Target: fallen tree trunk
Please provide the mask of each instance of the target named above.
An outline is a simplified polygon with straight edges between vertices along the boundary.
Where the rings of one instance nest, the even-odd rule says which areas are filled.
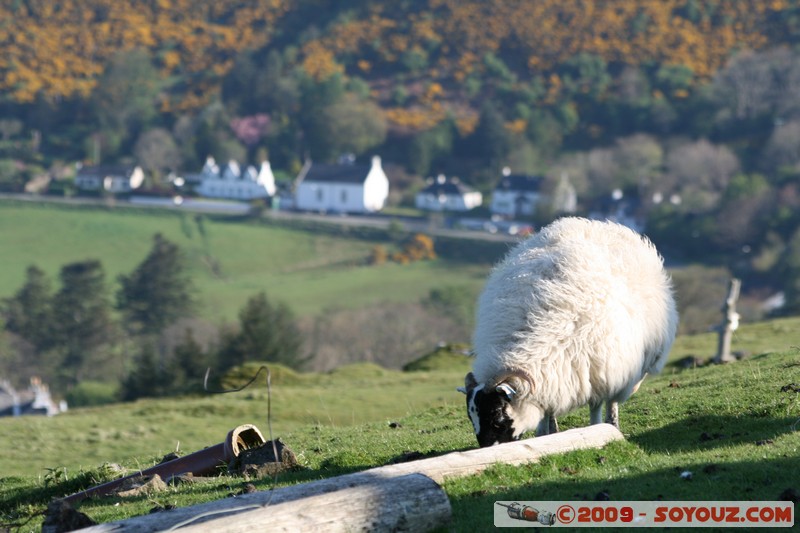
[[[81,530],[87,532],[117,532],[132,533],[162,531],[178,526],[183,531],[252,531],[254,527],[261,531],[315,531],[369,530],[374,531],[407,530],[426,530],[445,525],[450,519],[450,505],[444,492],[437,484],[448,478],[476,474],[497,463],[516,465],[533,462],[544,456],[580,449],[599,448],[610,442],[624,438],[618,429],[608,424],[598,424],[541,437],[484,448],[474,449],[416,461],[374,468],[366,471],[207,503],[100,525]],[[337,509],[346,501],[350,502],[341,513]],[[328,515],[336,517],[336,524],[328,520]]]

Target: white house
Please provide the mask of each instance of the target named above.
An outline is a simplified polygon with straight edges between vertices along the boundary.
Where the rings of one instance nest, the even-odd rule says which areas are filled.
[[[352,213],[377,212],[385,206],[389,190],[389,181],[382,168],[380,156],[373,156],[370,166],[351,163],[343,163],[332,165],[307,163],[297,178],[295,193],[295,208],[310,211]]]
[[[418,209],[433,211],[468,211],[482,204],[482,194],[462,183],[456,178],[447,179],[444,175],[439,174],[436,179],[429,179],[428,185],[416,194],[415,204]]]
[[[539,208],[546,205],[555,213],[575,213],[577,205],[576,192],[567,175],[563,174],[557,184],[549,190],[545,185],[545,178],[541,176],[513,174],[507,166],[503,171],[503,175],[493,191],[490,209],[492,214],[507,218],[528,217],[534,215]]]
[[[187,175],[187,181],[198,183],[196,190],[198,194],[205,197],[247,200],[272,197],[276,192],[275,180],[269,161],[263,161],[258,169],[251,165],[242,171],[238,163],[232,160],[227,163],[224,168],[220,169],[213,158],[209,156],[200,174],[189,177]]]
[[[509,168],[504,168],[502,177],[493,191],[490,209],[492,214],[511,218],[528,217],[534,214],[538,205],[543,201],[543,193],[544,177],[538,176],[511,174]]]
[[[79,169],[75,177],[75,185],[78,189],[86,191],[96,191],[103,190],[114,193],[120,193],[129,192],[139,188],[142,184],[144,180],[144,173],[140,166],[99,165],[94,166],[84,166]]]
[[[32,377],[28,388],[24,390],[17,390],[6,380],[0,380],[0,417],[9,416],[34,415],[43,415],[50,416],[67,411],[67,405],[64,400],[58,404],[52,399],[48,386],[37,377]]]

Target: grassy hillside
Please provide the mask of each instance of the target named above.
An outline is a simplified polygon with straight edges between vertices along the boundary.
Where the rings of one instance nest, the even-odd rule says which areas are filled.
[[[621,408],[621,425],[627,440],[599,450],[571,452],[523,468],[498,466],[481,475],[449,482],[444,485],[453,505],[453,531],[487,530],[492,526],[493,502],[498,499],[537,500],[593,499],[603,491],[613,500],[776,500],[787,489],[799,490],[796,474],[800,467],[800,394],[787,385],[800,383],[800,367],[796,347],[800,341],[800,318],[742,326],[734,339],[734,349],[748,349],[753,355],[735,364],[684,369],[674,363],[690,355],[704,359],[714,354],[714,334],[679,338],[664,373],[647,379],[638,393]],[[438,454],[476,446],[460,394],[454,392],[468,366],[467,360],[443,356],[451,364],[439,365],[429,357],[421,367],[433,370],[396,372],[368,365],[351,366],[329,374],[276,373],[272,396],[273,432],[295,451],[304,470],[281,476],[279,483],[298,482],[381,465],[410,452]],[[233,426],[250,422],[266,431],[266,391],[263,383],[243,392],[220,396],[154,401],[79,410],[49,419],[31,417],[0,420],[0,511],[3,523],[20,523],[43,509],[50,497],[67,494],[108,477],[102,463],[119,462],[130,468],[146,467],[178,446],[187,453],[221,441]],[[80,509],[99,522],[146,513],[155,505],[186,505],[222,498],[241,489],[242,479],[222,476],[205,484],[175,487],[146,498],[108,498],[84,503]],[[561,419],[562,430],[585,425],[589,413],[584,409]],[[41,517],[34,517],[22,530],[38,530]],[[272,479],[254,483],[262,491],[272,486]],[[678,475],[685,470],[693,471],[693,481],[685,481]]]
[[[0,298],[11,296],[23,284],[26,266],[34,263],[49,274],[57,289],[59,268],[64,264],[89,258],[101,259],[109,285],[115,292],[117,275],[130,273],[146,256],[152,244],[152,235],[158,232],[179,245],[188,255],[199,302],[198,312],[207,319],[234,321],[237,313],[249,297],[263,290],[271,299],[285,300],[299,316],[316,315],[328,307],[354,308],[383,301],[402,302],[416,301],[434,288],[444,285],[461,284],[477,288],[483,284],[488,267],[454,263],[442,260],[405,265],[387,264],[377,267],[365,265],[372,248],[378,242],[289,229],[270,225],[226,222],[222,219],[205,218],[200,227],[193,215],[157,211],[113,210],[1,202],[0,207],[0,246],[3,256],[0,266]]]

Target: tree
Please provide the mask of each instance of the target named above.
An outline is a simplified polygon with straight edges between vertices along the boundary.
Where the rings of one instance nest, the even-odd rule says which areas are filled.
[[[112,343],[115,338],[115,324],[111,315],[112,308],[107,296],[104,271],[101,262],[97,260],[88,260],[64,265],[60,273],[61,288],[54,298],[53,312],[55,328],[54,337],[63,356],[62,369],[68,382],[75,384],[88,374],[102,376],[103,365],[107,360],[108,350],[100,350]]]
[[[342,153],[351,152],[357,154],[361,154],[384,141],[387,133],[387,124],[382,111],[375,103],[361,99],[353,94],[349,94],[341,101],[327,107],[323,113],[328,130],[327,135],[331,143],[331,149],[335,152]]]
[[[605,196],[618,186],[617,179],[619,172],[619,164],[613,150],[609,148],[596,148],[589,151],[586,157],[586,166],[588,178],[592,188],[593,195],[598,198]]]
[[[456,316],[466,311],[467,297],[450,299],[447,295],[442,298],[434,297],[436,301],[413,303],[384,303],[363,308],[342,310],[328,309],[305,326],[313,359],[310,365],[317,371],[327,371],[343,364],[358,362],[372,362],[387,368],[400,368],[442,342],[463,342],[469,338],[471,328]]]
[[[408,160],[409,168],[420,175],[426,175],[437,160],[445,156],[451,152],[453,148],[455,134],[452,121],[446,120],[429,130],[420,133],[414,136],[410,143],[408,151]]]
[[[2,141],[7,141],[18,134],[22,131],[24,126],[23,122],[17,119],[0,119],[0,137]]]
[[[341,75],[335,75],[323,81],[317,82],[307,78],[302,85],[299,117],[299,123],[302,130],[302,136],[305,150],[309,152],[311,157],[316,160],[330,160],[338,155],[335,140],[330,137],[331,127],[326,116],[328,108],[341,102],[345,94],[345,88]]]
[[[126,401],[132,401],[142,397],[157,397],[166,395],[170,391],[171,380],[164,368],[160,365],[156,350],[152,343],[146,341],[142,346],[141,351],[136,358],[134,370],[121,382],[121,400]]]
[[[17,160],[4,158],[0,160],[0,191],[18,192],[22,192],[27,181],[28,177],[24,171],[20,168],[21,162]]]
[[[666,172],[661,183],[666,191],[670,190],[681,193],[683,209],[689,212],[704,212],[716,205],[731,179],[739,170],[739,160],[727,146],[715,145],[704,139],[672,148],[666,158]]]
[[[438,314],[449,317],[456,324],[461,325],[467,336],[469,331],[474,327],[475,302],[477,298],[477,294],[467,286],[447,285],[442,287],[431,289],[426,297],[421,302],[424,307]]]
[[[552,112],[542,109],[533,109],[527,122],[526,135],[542,153],[548,156],[553,156],[557,154],[562,145],[564,129],[562,125]]]
[[[720,119],[752,120],[778,112],[787,113],[797,109],[797,98],[785,89],[798,81],[800,66],[796,54],[785,48],[776,48],[760,52],[749,50],[743,50],[736,54],[716,75],[713,82],[714,95],[721,105]]]
[[[222,81],[222,98],[228,108],[236,115],[246,115],[264,112],[272,114],[287,114],[292,112],[296,106],[299,96],[297,79],[293,72],[288,70],[280,53],[274,49],[269,52],[264,60],[257,58],[258,54],[248,51],[240,53],[231,69]]]
[[[53,341],[53,323],[52,290],[50,280],[44,272],[35,265],[30,265],[27,270],[25,283],[14,296],[3,301],[2,310],[6,329],[20,336],[32,344],[39,351],[46,349]]]
[[[726,190],[714,218],[717,223],[713,241],[720,249],[738,254],[745,246],[755,251],[759,249],[761,243],[767,242],[766,234],[769,224],[765,223],[769,214],[773,212],[776,205],[775,198],[775,191],[771,189],[765,177],[757,174],[739,174],[734,176]]]
[[[588,53],[580,52],[564,63],[564,72],[562,78],[565,88],[574,95],[586,95],[596,98],[604,95],[611,82],[611,77],[608,73],[606,61],[602,57]]]
[[[643,134],[639,134],[617,140],[614,152],[619,165],[618,170],[618,179],[617,184],[624,189],[636,189],[643,193],[649,191],[660,174],[663,163],[663,150],[657,141],[651,137]]]
[[[92,99],[98,123],[106,144],[112,153],[116,151],[120,143],[126,139],[135,139],[156,114],[157,95],[160,89],[158,84],[159,74],[151,62],[148,53],[142,50],[121,51],[114,55],[100,79]]]
[[[183,339],[174,349],[169,367],[173,386],[176,392],[201,392],[204,376],[207,368],[211,366],[210,356],[200,345],[196,340],[192,329],[187,328]]]
[[[800,310],[800,229],[797,229],[788,242],[780,262],[780,266],[783,275],[779,278],[783,280],[783,286],[786,300],[785,305],[781,311],[786,314],[797,314]]]
[[[796,170],[800,169],[800,120],[794,120],[776,127],[766,144],[761,160],[761,165],[766,171],[777,172],[783,169],[792,169]]]
[[[176,320],[190,313],[193,303],[191,294],[193,287],[187,272],[186,260],[178,246],[158,233],[153,236],[153,245],[148,255],[129,276],[122,275],[118,278],[121,286],[117,293],[117,308],[122,311],[126,319],[126,326],[132,333],[154,334],[159,332]]]
[[[232,159],[242,161],[246,158],[247,152],[246,148],[236,140],[229,126],[232,117],[221,102],[215,101],[204,109],[197,118],[191,129],[191,137],[193,141],[195,153],[203,159],[211,154],[217,161],[225,162]]]
[[[292,311],[286,303],[280,301],[276,306],[270,303],[265,293],[261,292],[249,299],[239,314],[239,332],[229,333],[223,341],[223,347],[220,354],[220,362],[225,369],[249,361],[260,361],[281,363],[293,368],[301,368],[307,361],[299,355],[302,345],[302,339]]]
[[[483,157],[490,166],[499,166],[505,159],[511,147],[511,136],[506,128],[503,115],[493,104],[487,101],[481,108],[478,127],[472,137],[473,146],[475,153]]]
[[[169,172],[180,168],[182,160],[181,152],[171,133],[163,128],[155,128],[146,131],[139,136],[134,147],[134,154],[136,159],[145,171],[159,179]]]

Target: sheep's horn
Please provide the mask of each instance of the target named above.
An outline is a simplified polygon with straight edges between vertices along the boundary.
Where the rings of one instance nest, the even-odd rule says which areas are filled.
[[[518,378],[527,383],[531,392],[535,387],[533,378],[525,371],[518,369],[513,369],[497,376],[490,381],[490,387],[494,388],[512,377]]]

